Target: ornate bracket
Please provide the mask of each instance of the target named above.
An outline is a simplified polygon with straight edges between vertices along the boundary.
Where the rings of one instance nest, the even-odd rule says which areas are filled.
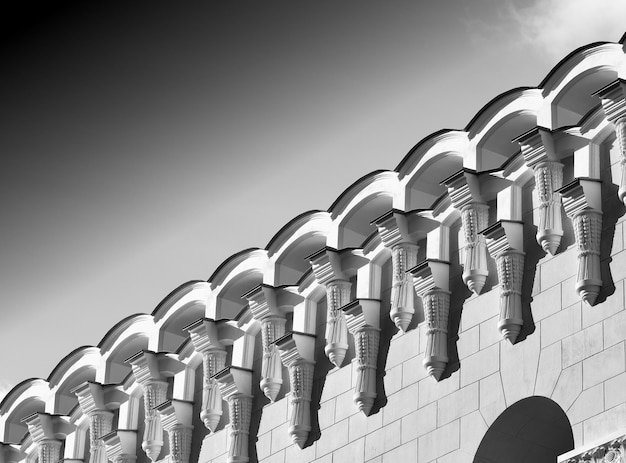
[[[248,440],[252,407],[252,398],[251,387],[252,371],[247,369],[230,366],[217,373],[214,377],[218,383],[222,395],[229,405],[230,428],[230,442],[228,454],[228,463],[244,463],[249,461],[248,450]]]
[[[188,463],[191,451],[193,426],[192,425],[193,403],[191,402],[172,399],[163,403],[156,408],[160,415],[163,428],[168,434],[169,439],[170,459],[173,463]]]
[[[436,259],[428,259],[408,271],[413,275],[415,290],[422,300],[427,327],[427,344],[423,362],[425,368],[430,376],[439,381],[448,363],[447,344],[448,322],[450,304],[449,275],[450,262]]]
[[[601,193],[601,180],[586,178],[579,178],[558,190],[563,198],[564,206],[567,216],[572,220],[578,251],[578,275],[575,289],[583,301],[592,306],[594,305],[602,284],[600,265],[600,245],[602,226]]]
[[[263,354],[260,386],[266,396],[274,403],[283,383],[282,374],[282,364],[274,342],[285,334],[285,313],[293,311],[293,307],[304,299],[296,293],[285,288],[277,288],[262,284],[242,296],[248,300],[253,317],[261,323]]]
[[[521,150],[526,165],[533,169],[539,201],[539,222],[536,239],[539,245],[553,256],[559,247],[563,233],[561,209],[561,195],[556,190],[563,186],[563,165],[558,160],[555,150],[554,132],[542,127],[537,127],[515,139],[521,146]]]
[[[557,459],[559,463],[626,463],[626,436],[621,432],[617,433],[616,437],[611,438],[602,444],[593,446],[583,450],[574,450],[560,456]]]
[[[371,299],[358,299],[342,308],[346,316],[348,329],[354,338],[356,351],[357,377],[353,398],[359,410],[367,416],[369,415],[377,395],[376,386],[376,378],[378,354],[380,338],[380,301]]]
[[[137,433],[133,430],[118,430],[102,436],[105,447],[108,460],[114,463],[133,463],[137,460],[136,449]]]
[[[500,284],[500,318],[498,324],[498,328],[503,338],[514,344],[523,326],[522,309],[522,288],[524,269],[523,234],[523,223],[518,221],[501,220],[481,232],[485,235],[489,252],[496,262],[498,277]]]
[[[234,341],[244,334],[241,330],[224,320],[216,321],[208,319],[200,319],[184,328],[189,334],[195,350],[203,355],[203,396],[200,416],[206,428],[214,433],[220,421],[223,412],[222,407],[222,397],[217,382],[212,378],[215,374],[224,369],[227,354],[226,347],[232,345]]]
[[[163,445],[163,432],[161,420],[156,407],[167,400],[168,383],[166,379],[184,370],[184,364],[177,359],[173,354],[159,353],[148,351],[141,351],[125,361],[131,365],[135,379],[142,387],[144,392],[145,426],[142,447],[146,454],[153,462],[157,461]]]
[[[61,459],[61,449],[66,436],[75,430],[75,426],[68,421],[66,417],[38,412],[27,417],[22,420],[27,426],[32,439],[36,443],[38,450],[38,463],[58,463]]]
[[[107,463],[106,449],[102,437],[112,431],[112,424],[114,415],[112,411],[118,409],[120,405],[128,400],[128,395],[121,388],[121,386],[112,384],[103,385],[95,382],[86,382],[71,391],[76,395],[83,414],[89,417],[90,423],[89,427],[90,431],[90,463]]]
[[[625,97],[626,93],[626,81],[622,79],[618,79],[595,93],[601,100],[603,108],[608,120],[614,124],[616,136],[620,151],[621,159],[621,179],[618,194],[621,201],[626,205],[626,101]]]
[[[310,407],[314,369],[314,358],[315,336],[307,333],[291,332],[275,341],[282,362],[289,370],[291,389],[290,399],[292,404],[289,431],[292,441],[302,449],[305,444],[311,430],[311,422]]]
[[[360,267],[368,261],[356,250],[347,249],[340,251],[326,247],[308,257],[317,281],[326,287],[327,299],[326,342],[325,352],[329,359],[335,366],[340,367],[343,363],[348,348],[347,327],[344,314],[339,308],[350,302],[351,284],[349,279],[356,271]]]
[[[412,275],[406,271],[417,264],[418,247],[416,243],[437,226],[437,222],[419,215],[419,211],[404,212],[394,209],[371,222],[376,225],[383,244],[392,251],[392,264],[393,268],[390,317],[396,326],[405,333],[415,312],[414,301],[414,293]]]

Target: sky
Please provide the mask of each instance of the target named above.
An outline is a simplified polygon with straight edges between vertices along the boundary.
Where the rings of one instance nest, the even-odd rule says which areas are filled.
[[[177,2],[149,1],[84,3],[88,2],[52,1],[16,3],[21,9],[0,12],[0,159],[0,396],[27,377],[47,378],[56,364],[76,347],[97,344],[116,322],[134,313],[150,313],[171,290],[188,280],[206,280],[225,258],[247,247],[263,247],[288,220],[309,209],[325,210],[355,180],[376,169],[394,169],[411,147],[427,135],[442,128],[462,129],[482,106],[497,95],[514,87],[537,85],[557,62],[576,47],[595,41],[618,41],[626,30],[625,0],[578,0],[352,1]]]

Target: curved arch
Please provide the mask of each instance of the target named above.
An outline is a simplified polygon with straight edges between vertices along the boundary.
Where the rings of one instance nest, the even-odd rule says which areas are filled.
[[[190,299],[197,300],[206,300],[211,287],[206,281],[200,280],[192,280],[182,284],[168,294],[157,306],[152,313],[153,318],[156,324],[164,319],[172,317],[174,313],[180,310],[180,306],[187,304]]]
[[[574,448],[574,440],[570,423],[565,413],[557,403],[545,397],[539,396],[533,396],[519,401],[507,408],[494,422],[490,427],[480,443],[473,463],[492,463],[505,461],[509,463],[554,463],[557,456],[562,454]]]
[[[15,386],[5,397],[0,404],[0,413],[1,438],[4,443],[20,443],[28,431],[27,427],[22,421],[22,419],[36,412],[45,412],[47,403],[51,402],[51,391],[47,381],[39,378],[32,378],[24,381]]]

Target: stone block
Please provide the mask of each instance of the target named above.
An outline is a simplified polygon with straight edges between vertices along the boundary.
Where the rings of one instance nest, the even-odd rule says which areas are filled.
[[[611,262],[609,263],[609,267],[611,272],[611,276],[614,282],[620,281],[626,278],[626,251],[622,251],[611,256]]]
[[[570,367],[563,369],[558,380],[551,398],[560,405],[563,410],[568,410],[582,391],[582,363],[577,363]]]
[[[624,312],[624,281],[622,280],[615,283],[615,289],[614,293],[608,296],[605,301],[596,305],[593,307],[584,307],[587,309],[582,312],[583,329],[598,322],[605,320],[615,314]]]
[[[322,432],[321,437],[316,443],[317,447],[316,452],[316,457],[318,458],[332,452],[337,449],[347,444],[349,439],[348,420],[346,419],[335,424]]]
[[[598,323],[588,328],[578,332],[562,340],[562,357],[563,367],[568,367],[603,350],[603,334],[602,323]]]
[[[418,444],[417,440],[414,440],[394,449],[389,452],[384,454],[382,459],[382,463],[416,462],[418,454],[417,444]]]
[[[426,369],[423,365],[423,357],[421,354],[408,360],[403,363],[402,374],[402,388],[406,387],[419,381],[424,378],[429,377]],[[392,392],[386,391],[388,395]]]
[[[318,412],[318,420],[319,426],[322,431],[333,425],[335,422],[335,416],[336,400],[334,398],[321,403]]]
[[[437,425],[437,403],[432,403],[417,410],[402,418],[401,423],[401,439],[402,443],[406,443],[436,429]]]
[[[541,347],[546,347],[553,343],[573,334],[581,329],[581,303],[579,302],[574,305],[564,309],[546,318],[540,322],[541,326]]]
[[[426,463],[455,450],[459,448],[460,442],[460,423],[458,419],[450,423],[435,430],[419,438],[418,443],[418,456],[417,460],[395,460],[398,461],[417,461]]]
[[[478,409],[479,405],[479,383],[475,382],[448,395],[438,401],[438,426],[444,425],[458,418]]]
[[[587,389],[608,379],[618,375],[626,370],[626,361],[624,347],[624,343],[619,343],[583,361],[583,389]]]
[[[561,286],[556,285],[534,296],[531,302],[531,309],[534,322],[537,323],[547,317],[561,310],[562,306]]]
[[[324,456],[313,461],[312,463],[333,463],[332,454],[332,453]]]
[[[457,342],[457,348],[459,359],[463,359],[473,354],[479,350],[480,344],[480,329],[478,325],[477,325],[461,333]]]
[[[499,314],[499,301],[500,297],[498,288],[493,288],[492,290],[480,295],[480,296],[468,299],[463,306],[461,321],[461,333]]]
[[[460,436],[461,440],[460,444],[460,448],[466,455],[469,454],[473,457],[476,453],[479,446],[488,428],[480,412],[476,411],[461,418],[460,423]]]
[[[508,404],[512,404],[521,399],[532,395],[536,378],[540,352],[540,335],[544,327],[538,327],[536,331],[528,336],[526,339],[513,345],[508,342],[504,342],[500,343],[500,370],[505,397]]]
[[[499,316],[496,316],[484,322],[479,325],[480,331],[480,337],[479,341],[480,349],[483,349],[501,341],[502,337],[497,327]]]
[[[437,459],[437,463],[474,463],[474,454],[469,453],[461,449],[454,451],[443,456]]]
[[[365,460],[373,458],[399,446],[401,442],[401,422],[398,420],[370,434],[365,437]]]
[[[289,399],[287,396],[273,403],[268,404],[263,407],[259,427],[258,433],[261,434],[268,432],[275,427],[282,424],[288,420],[288,411],[287,411]],[[227,408],[223,411],[227,412]]]
[[[578,268],[577,251],[573,246],[568,249],[554,256],[547,255],[541,262],[541,287],[544,291],[549,288],[576,274]]]
[[[622,311],[614,315],[603,322],[604,346],[607,348],[623,341],[626,339],[626,311]]]
[[[562,352],[561,343],[557,342],[541,350],[535,386],[534,394],[540,396],[551,397],[562,368]]]
[[[418,355],[419,353],[419,329],[415,329],[403,334],[400,330],[392,339],[387,357],[386,368],[388,369],[400,364],[409,359]]]
[[[418,409],[418,391],[419,383],[407,387],[388,397],[387,405],[383,409],[383,425],[385,426]]]
[[[263,462],[261,463],[285,463],[285,452],[286,451],[282,450],[280,452],[273,454],[267,458],[263,460]]]
[[[286,422],[275,428],[271,432],[272,437],[271,440],[271,453],[273,454],[292,445],[292,441],[289,435],[288,430],[289,426],[289,422]]]
[[[499,354],[500,350],[498,343],[480,351],[477,353],[463,360],[460,366],[461,378],[460,386],[464,386],[477,381],[490,375],[499,369],[500,363],[500,358]]]
[[[458,371],[452,373],[450,377],[443,379],[439,382],[430,377],[425,378],[419,382],[419,408],[421,408],[459,389],[460,381],[460,372]]]
[[[563,281],[560,286],[561,292],[561,303],[560,307],[563,308],[569,307],[580,301],[580,296],[576,292],[571,289],[575,287],[577,280],[577,276],[575,275]],[[546,306],[545,310],[550,310],[550,308]]]
[[[572,426],[572,432],[574,440],[574,448],[581,447],[583,444],[583,423],[579,423],[577,424]]]
[[[302,449],[296,445],[291,445],[285,449],[285,463],[297,462],[300,463],[309,463],[315,460],[316,456],[316,443],[309,446]]]
[[[566,413],[569,419],[571,424],[576,424],[581,422],[604,411],[604,389],[602,384],[599,384],[594,387],[583,391]]]
[[[333,452],[333,461],[336,461],[344,463],[361,463],[366,460],[364,460],[364,452],[365,438],[361,438]]]
[[[355,414],[359,412],[357,407],[353,399],[353,389],[345,392],[336,398],[335,421],[338,422]]]
[[[271,432],[267,432],[269,433],[262,434],[258,436],[256,444],[256,449],[258,458],[261,459],[265,458],[271,454]]]
[[[504,410],[506,408],[506,404],[500,373],[495,373],[490,376],[481,380],[480,381],[480,412],[488,425],[491,425]]]
[[[392,394],[396,392],[402,388],[403,375],[402,364],[400,364],[386,370],[384,378],[384,382],[385,390],[386,394]]]
[[[620,404],[626,402],[626,372],[604,381],[604,385],[605,407],[608,409]]]
[[[349,418],[349,438],[350,442],[356,440],[381,428],[382,428],[382,411],[368,417],[360,413],[354,415]]]
[[[208,461],[227,452],[227,429],[223,429],[219,431],[208,435],[203,439],[199,456],[199,461]]]
[[[586,420],[583,423],[583,434],[584,440],[583,444],[587,445],[600,440],[605,436],[614,432],[615,430],[623,428],[626,421],[626,404],[622,404]]]
[[[321,401],[325,401],[337,396],[352,388],[352,367],[351,364],[345,365],[341,368],[336,368],[330,371],[325,382],[321,397]]]
[[[624,249],[623,232],[623,224],[618,222],[615,226],[615,230],[613,236],[613,241],[611,251],[611,256],[620,252]]]

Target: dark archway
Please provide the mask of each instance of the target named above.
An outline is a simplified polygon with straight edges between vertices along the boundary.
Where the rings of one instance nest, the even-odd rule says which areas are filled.
[[[544,397],[535,396],[521,400],[506,409],[491,426],[481,442],[474,459],[474,463],[556,463],[557,456],[574,449],[574,441],[570,423],[564,412],[556,402]]]

